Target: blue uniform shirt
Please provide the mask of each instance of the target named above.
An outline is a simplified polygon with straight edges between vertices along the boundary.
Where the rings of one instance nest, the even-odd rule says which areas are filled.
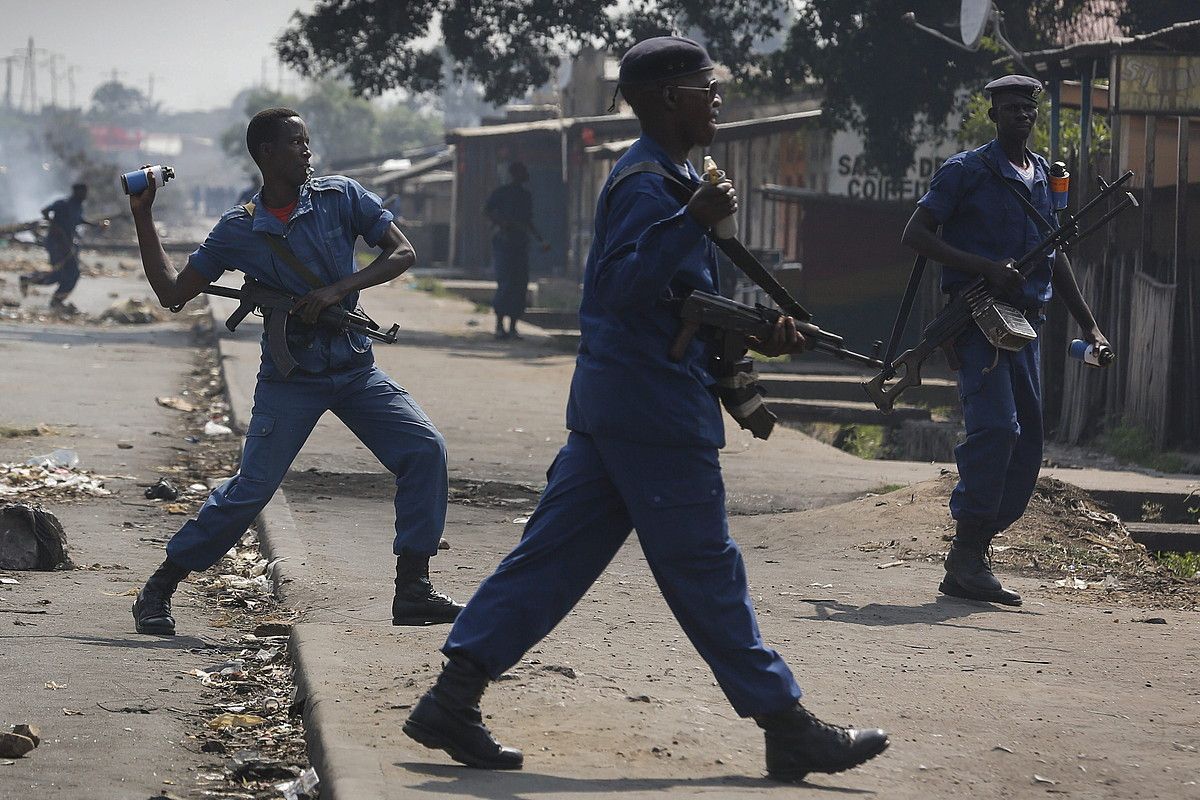
[[[296,207],[285,226],[264,207],[259,193],[254,195],[255,212],[252,219],[240,205],[228,210],[193,255],[188,263],[213,282],[228,270],[236,270],[273,288],[301,296],[311,291],[304,279],[274,253],[264,233],[280,235],[305,266],[328,285],[354,273],[354,243],[360,235],[370,246],[376,246],[393,220],[393,214],[382,207],[380,198],[353,180],[339,175],[311,179],[301,189]],[[369,340],[362,335],[306,326],[296,319],[289,320],[289,346],[301,369],[314,373],[366,365],[373,361]],[[277,374],[268,353],[264,331],[262,368],[264,376],[273,377]],[[357,306],[358,294],[353,292],[341,304],[349,311]]]
[[[942,227],[941,235],[944,241],[961,250],[993,260],[1018,259],[1037,247],[1049,232],[1033,220],[1022,205],[980,160],[987,158],[1017,191],[1024,195],[1051,225],[1057,224],[1052,208],[1047,176],[1048,165],[1045,159],[1028,151],[1026,155],[1035,168],[1033,189],[1030,193],[997,141],[993,141],[977,149],[957,154],[948,159],[933,176],[928,192],[918,201],[918,205],[929,210]],[[1051,278],[1054,255],[1052,251],[1028,274],[1022,295],[1002,298],[1022,308],[1034,308],[1048,302],[1052,295]],[[943,267],[941,287],[947,294],[977,277],[950,267]]]
[[[671,363],[667,354],[681,323],[665,301],[693,289],[718,293],[716,248],[704,229],[668,190],[664,176],[642,172],[625,178],[610,192],[613,176],[635,162],[654,161],[693,184],[699,179],[693,167],[676,165],[659,145],[643,134],[615,166],[598,198],[593,239],[586,266],[580,313],[581,341],[567,409],[567,427],[574,431],[621,440],[671,446],[724,446],[724,428],[718,401],[710,388],[715,382],[708,369],[708,346],[694,338],[680,363]]]
[[[75,237],[78,225],[82,224],[84,218],[82,201],[77,201],[72,197],[68,197],[57,200],[46,209],[51,215],[51,226],[59,228],[66,239],[73,242]]]

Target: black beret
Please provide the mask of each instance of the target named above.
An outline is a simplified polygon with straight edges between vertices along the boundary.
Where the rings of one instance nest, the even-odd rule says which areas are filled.
[[[990,96],[1003,93],[1013,93],[1023,95],[1031,99],[1036,99],[1043,90],[1043,85],[1039,80],[1025,75],[1013,74],[993,80],[984,86],[984,91]]]
[[[647,39],[639,42],[629,49],[621,59],[618,83],[623,86],[653,81],[683,77],[713,68],[714,64],[703,46],[689,38],[674,36],[663,36]]]

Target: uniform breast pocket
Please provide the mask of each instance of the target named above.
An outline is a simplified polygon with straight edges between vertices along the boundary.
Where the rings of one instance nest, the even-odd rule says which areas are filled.
[[[339,225],[325,232],[323,238],[326,249],[333,259],[335,264],[343,267],[352,256],[353,248],[353,243],[347,236],[343,227]]]

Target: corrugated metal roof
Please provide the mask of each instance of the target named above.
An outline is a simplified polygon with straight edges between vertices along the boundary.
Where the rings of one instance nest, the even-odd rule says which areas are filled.
[[[735,140],[774,132],[780,129],[790,129],[805,121],[818,119],[822,113],[820,109],[719,124],[719,135],[722,140]],[[635,138],[597,144],[584,149],[586,154],[597,158],[619,156],[635,142]]]
[[[446,142],[452,143],[464,139],[503,136],[522,135],[532,132],[542,131],[555,133],[578,126],[602,126],[628,124],[637,120],[634,116],[625,114],[554,119],[466,128],[453,129],[445,133]]]
[[[1132,50],[1179,50],[1189,52],[1200,52],[1200,19],[1179,23],[1150,33],[1129,37],[1117,37],[1100,41],[1078,43],[1069,46],[1025,53],[1023,57],[1039,71],[1053,70],[1059,61],[1099,58],[1105,58],[1119,51]]]

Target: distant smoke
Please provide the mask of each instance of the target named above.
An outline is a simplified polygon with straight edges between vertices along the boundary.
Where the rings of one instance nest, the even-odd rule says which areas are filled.
[[[35,220],[40,217],[40,210],[57,197],[68,193],[71,181],[69,177],[59,175],[53,164],[55,160],[44,143],[40,124],[32,125],[22,122],[13,125],[10,117],[0,121],[0,224]]]

